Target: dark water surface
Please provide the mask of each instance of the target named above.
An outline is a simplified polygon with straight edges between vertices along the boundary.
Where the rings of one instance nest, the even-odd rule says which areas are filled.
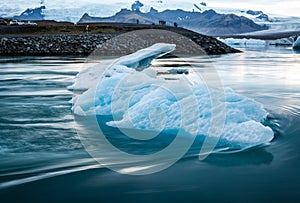
[[[72,93],[66,88],[73,83],[75,75],[85,65],[85,58],[71,57],[10,57],[0,58],[0,194],[1,202],[134,202],[271,202],[298,202],[300,187],[300,56],[288,48],[275,48],[263,50],[259,49],[247,49],[244,53],[238,54],[212,57],[211,60],[203,61],[204,67],[213,65],[218,71],[225,86],[229,86],[239,93],[252,98],[262,103],[269,113],[269,124],[275,132],[275,138],[270,145],[260,148],[232,154],[215,154],[202,161],[194,157],[183,159],[164,171],[155,174],[143,176],[122,175],[99,166],[84,150],[74,127],[75,123],[71,110],[71,105],[68,101],[72,98]]]

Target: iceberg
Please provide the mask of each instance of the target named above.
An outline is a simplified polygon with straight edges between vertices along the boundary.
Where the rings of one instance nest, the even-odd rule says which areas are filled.
[[[211,136],[219,139],[219,144],[230,149],[242,149],[260,145],[268,144],[274,137],[273,131],[268,127],[262,124],[266,119],[268,114],[263,105],[252,99],[236,93],[230,88],[226,87],[221,89],[216,87],[212,90],[219,91],[226,97],[215,98],[225,105],[226,105],[225,112],[217,112],[226,114],[223,130],[220,137],[210,134],[209,130],[213,127],[212,120],[214,108],[219,108],[214,106],[211,100],[211,94],[205,82],[194,79],[192,71],[188,74],[180,74],[177,80],[166,80],[158,76],[156,71],[151,66],[151,62],[157,58],[175,50],[176,46],[172,44],[159,43],[129,55],[104,63],[100,63],[79,73],[73,86],[72,89],[77,90],[86,90],[81,94],[77,95],[72,99],[73,105],[72,109],[75,115],[84,116],[93,115],[112,116],[112,120],[107,122],[106,125],[122,129],[130,129],[145,130],[161,132],[163,131],[172,133],[181,130],[185,131],[187,136],[200,136],[204,137]]]
[[[248,39],[244,38],[240,39],[232,38],[227,38],[225,39],[219,38],[219,40],[229,45],[234,46],[243,46],[247,47],[256,46],[254,47],[261,46],[265,46],[267,45],[265,40],[253,39]]]
[[[300,48],[300,37],[297,36],[294,43],[293,44],[293,48],[298,49]]]
[[[290,46],[292,45],[294,40],[293,41],[292,37],[288,37],[286,38],[282,38],[274,40],[266,40],[246,38],[238,39],[240,38],[229,38],[223,39],[219,38],[219,40],[231,46],[235,46],[250,47],[262,47],[270,45],[279,46]]]

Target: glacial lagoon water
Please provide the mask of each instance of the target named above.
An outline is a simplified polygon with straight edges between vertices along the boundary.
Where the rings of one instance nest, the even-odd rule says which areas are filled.
[[[167,169],[151,175],[139,176],[122,175],[100,166],[85,150],[76,131],[76,125],[69,101],[74,94],[67,87],[73,84],[75,76],[81,69],[89,65],[84,57],[0,57],[0,186],[1,202],[80,202],[84,201],[103,202],[109,201],[128,202],[139,201],[150,202],[161,201],[180,202],[184,201],[193,202],[222,202],[226,201],[235,202],[264,202],[268,201],[279,202],[295,202],[300,188],[300,155],[299,151],[300,137],[300,55],[288,47],[242,47],[243,53],[218,56],[213,56],[203,61],[203,68],[215,67],[224,85],[231,88],[237,93],[256,100],[262,104],[269,114],[267,124],[274,131],[275,137],[269,145],[249,149],[241,152],[213,154],[201,162],[197,156],[188,156]],[[157,59],[154,65],[169,67],[168,61],[174,65],[172,59],[163,60]],[[111,127],[106,130],[113,137],[115,132]],[[123,150],[136,145],[122,145]],[[173,142],[171,138],[165,142]],[[88,62],[92,65],[97,62]],[[115,138],[112,142],[119,141]]]

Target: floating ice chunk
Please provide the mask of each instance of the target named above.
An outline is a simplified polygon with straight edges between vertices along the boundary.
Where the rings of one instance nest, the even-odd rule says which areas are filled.
[[[94,84],[88,84],[88,90],[81,95],[78,95],[73,101],[73,110],[75,114],[82,115],[88,115],[92,114],[103,115],[112,115],[114,120],[107,122],[107,125],[120,128],[130,128],[143,130],[160,131],[164,130],[172,132],[181,129],[192,135],[209,136],[208,132],[212,125],[212,104],[209,92],[205,83],[200,81],[199,82],[191,81],[192,74],[182,75],[179,80],[169,81],[162,78],[158,78],[155,71],[149,67],[152,60],[175,49],[175,45],[160,43],[127,56],[121,57],[106,67],[99,64],[98,68],[105,69],[101,71],[97,70],[96,66],[79,74],[77,79],[82,80],[94,78]],[[273,138],[273,133],[271,129],[261,124],[266,118],[268,114],[261,104],[250,98],[237,94],[230,88],[218,89],[214,91],[222,91],[225,96],[225,101],[220,97],[218,102],[225,102],[226,106],[226,117],[223,131],[220,138],[221,142],[232,148],[241,148],[269,143]],[[189,116],[183,120],[182,116],[183,111]],[[84,84],[84,81],[78,81],[77,84]]]
[[[261,144],[265,144],[271,142],[273,138],[274,134],[272,130],[268,127],[262,125],[261,123],[253,121],[254,120],[250,120],[245,122],[227,125],[224,130],[224,134],[222,135],[221,140],[224,144],[225,141],[226,146],[234,148],[247,148],[252,146],[256,146]]]
[[[88,90],[81,95],[76,97],[76,102],[73,103],[73,110],[79,105],[84,112],[95,113],[102,115],[111,115],[111,103],[113,95],[123,89],[123,95],[122,95],[114,100],[114,104],[120,103],[120,111],[125,111],[124,102],[128,95],[126,92],[131,94],[134,90],[141,96],[150,90],[145,91],[148,87],[155,88],[154,84],[159,86],[162,80],[152,78],[157,76],[153,71],[143,71],[143,73],[137,72],[149,67],[152,60],[174,50],[176,45],[170,44],[159,43],[152,46],[129,55],[120,58],[110,64],[106,63],[104,64],[99,64],[78,74],[75,84],[79,89],[89,88]],[[132,73],[135,73],[134,78],[128,78]],[[118,86],[122,79],[123,86]],[[123,81],[127,77],[127,82]]]
[[[185,110],[189,111],[191,115],[191,120],[185,122],[185,126],[181,124],[182,119],[181,114],[181,110],[179,102],[172,97],[169,92],[163,89],[158,89],[150,92],[127,110],[127,112],[121,120],[108,122],[107,124],[114,127],[123,128],[128,128],[128,126],[132,126],[137,129],[145,129],[152,130],[159,129],[172,130],[181,128],[185,130],[194,129],[189,126],[199,122],[200,124],[197,134],[206,136],[207,135],[212,124],[211,122],[212,116],[211,104],[208,92],[204,88],[199,86],[198,89],[202,89],[202,91],[197,91],[196,96],[199,103],[198,110],[199,113],[197,122],[194,115],[196,106],[192,98],[187,95],[180,102],[185,105]],[[236,94],[231,89],[227,88],[225,90],[225,95],[231,95],[230,100],[226,100],[226,117],[224,131],[221,137],[223,143],[225,140],[227,146],[235,147],[244,147],[248,145],[258,145],[270,142],[274,136],[272,130],[268,127],[263,126],[260,122],[264,121],[268,113],[263,108],[261,104],[249,98]],[[149,117],[152,110],[159,108],[163,113],[166,118],[167,118],[165,122],[157,122],[155,127],[153,127],[153,121],[161,121],[163,118],[161,113],[158,113]],[[177,88],[181,88],[179,84]]]
[[[117,60],[115,64],[117,65],[121,65],[139,70],[139,71],[145,69],[143,68],[148,68],[153,60],[170,52],[176,49],[176,45],[174,44],[156,43],[158,44],[151,45],[153,46],[138,51],[134,53],[127,56],[122,57]]]
[[[263,46],[267,45],[265,40],[253,39],[247,39],[245,38],[241,39],[231,38],[228,38],[224,39],[218,39],[225,43],[232,46],[236,45],[243,46]]]
[[[300,37],[297,36],[297,37],[294,43],[293,44],[293,48],[295,48],[299,49],[300,47]]]
[[[99,82],[99,80],[105,69],[111,65],[113,61],[112,60],[108,60],[108,61],[101,62],[93,66],[83,70],[76,75],[75,82],[74,84],[68,87],[68,89],[73,90],[87,90],[92,87],[98,84]]]
[[[242,39],[233,38],[219,39],[223,42],[229,45],[233,46],[237,46],[254,47],[259,46],[259,47],[263,46],[272,45],[281,46],[279,45],[285,46],[292,45],[293,43],[293,39],[289,37],[290,38],[284,38],[273,40],[266,40],[242,38]]]
[[[288,46],[293,45],[293,43],[294,41],[292,37],[287,37],[289,38],[284,38],[273,40],[268,40],[266,41],[268,45],[273,45],[280,46],[280,45],[284,46]]]

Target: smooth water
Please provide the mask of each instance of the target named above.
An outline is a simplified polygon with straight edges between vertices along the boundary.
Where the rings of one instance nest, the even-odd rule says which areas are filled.
[[[134,201],[155,202],[169,201],[176,202],[225,202],[283,202],[296,202],[300,188],[300,81],[300,55],[287,48],[246,48],[244,53],[216,56],[203,60],[203,69],[214,67],[217,69],[224,86],[229,86],[236,92],[256,100],[263,104],[266,110],[270,113],[268,123],[275,133],[275,138],[270,145],[237,153],[225,154],[214,154],[202,161],[193,156],[181,160],[171,167],[159,173],[143,176],[134,176],[122,175],[101,167],[85,151],[76,132],[74,119],[69,102],[73,93],[66,88],[74,82],[75,75],[83,68],[89,65],[85,58],[75,57],[10,57],[0,58],[0,190],[1,202],[80,202],[84,201],[103,202],[109,201],[114,202],[130,202]],[[154,65],[169,67],[168,60],[156,60]],[[132,146],[128,144],[123,150]]]

